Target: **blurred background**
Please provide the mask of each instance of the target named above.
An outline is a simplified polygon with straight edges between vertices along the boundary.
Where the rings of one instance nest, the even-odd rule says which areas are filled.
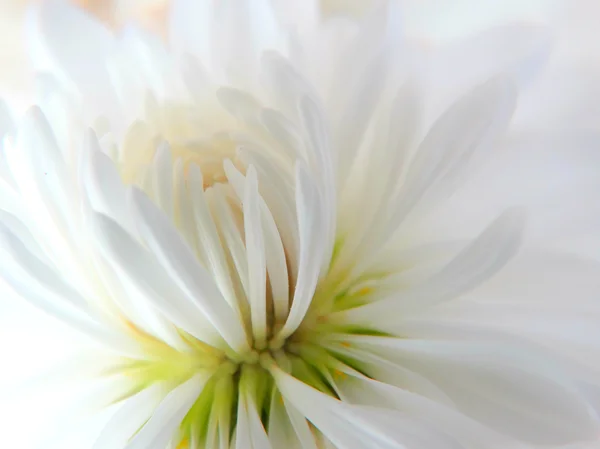
[[[407,31],[424,39],[436,42],[470,33],[494,24],[513,20],[542,22],[548,23],[560,33],[561,50],[571,58],[590,63],[600,63],[595,55],[600,55],[600,41],[597,37],[597,29],[600,22],[600,0],[396,0],[404,4]],[[4,44],[0,46],[0,95],[6,98],[11,106],[22,111],[30,104],[31,69],[27,59],[25,33],[28,9],[38,1],[72,1],[103,21],[107,26],[117,30],[131,19],[158,32],[163,31],[169,0],[0,0],[0,38]],[[324,13],[332,15],[348,14],[352,15],[361,14],[377,0],[321,0]],[[286,0],[272,0],[284,7]]]
[[[30,89],[33,75],[27,56],[27,41],[25,37],[28,12],[32,6],[43,1],[58,1],[56,0],[0,0],[0,60],[0,96],[4,97],[15,109],[23,111],[30,103]],[[165,15],[168,5],[168,0],[57,0],[70,2],[78,5],[100,19],[109,27],[117,29],[129,20],[134,20],[149,28],[160,30],[163,26]]]

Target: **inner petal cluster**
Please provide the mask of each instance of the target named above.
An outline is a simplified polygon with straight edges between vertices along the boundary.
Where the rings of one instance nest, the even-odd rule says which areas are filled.
[[[191,382],[196,385],[189,409],[182,417],[178,432],[181,448],[201,441],[209,447],[219,441],[223,448],[242,427],[239,421],[254,417],[268,430],[272,420],[272,409],[280,407],[284,400],[272,375],[273,369],[281,370],[330,397],[339,398],[336,384],[349,369],[363,374],[362,366],[351,354],[343,353],[349,345],[342,336],[347,333],[371,334],[368,329],[328,321],[330,313],[363,304],[373,288],[362,287],[365,279],[353,282],[347,276],[348,270],[314,267],[307,277],[308,266],[302,267],[300,251],[306,251],[297,231],[286,238],[278,221],[260,192],[260,184],[255,167],[238,159],[239,151],[249,144],[232,133],[217,133],[208,138],[177,133],[182,129],[160,128],[155,138],[150,133],[149,124],[139,122],[128,132],[123,151],[137,154],[136,159],[127,156],[115,161],[122,179],[151,199],[154,207],[161,209],[166,225],[173,226],[196,261],[209,275],[208,281],[216,287],[208,301],[223,301],[234,319],[224,325],[239,328],[243,339],[235,340],[196,328],[186,329],[173,322],[163,323],[164,333],[151,326],[125,318],[125,330],[141,347],[144,358],[123,358],[118,360],[113,371],[126,379],[119,401],[156,386],[166,392],[183,388]],[[289,322],[298,307],[293,304],[303,294],[306,305],[294,324]],[[172,138],[160,142],[166,134]]]

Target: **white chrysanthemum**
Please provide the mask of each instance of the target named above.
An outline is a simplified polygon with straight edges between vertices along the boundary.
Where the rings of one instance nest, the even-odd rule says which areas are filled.
[[[85,358],[64,368],[103,385],[94,401],[79,391],[87,410],[106,404],[111,414],[93,449],[303,448],[376,448],[517,447],[521,444],[559,445],[594,439],[598,435],[599,315],[599,263],[558,249],[576,248],[566,237],[592,236],[584,241],[589,249],[597,234],[598,136],[579,121],[577,97],[549,99],[543,82],[525,91],[550,49],[546,30],[516,25],[492,30],[451,48],[429,49],[402,36],[395,4],[387,5],[358,21],[320,21],[315,0],[292,1],[278,21],[266,1],[181,1],[173,6],[168,52],[157,38],[131,28],[117,38],[78,11],[52,2],[39,11],[37,54],[54,73],[40,76],[40,101],[18,125],[3,117],[4,149],[0,163],[0,268],[3,278],[20,295],[85,336]],[[37,429],[35,403],[67,400],[60,394],[35,397],[26,418]]]

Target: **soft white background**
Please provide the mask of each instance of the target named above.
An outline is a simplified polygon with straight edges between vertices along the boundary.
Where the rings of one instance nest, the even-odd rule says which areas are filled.
[[[439,42],[487,27],[494,24],[515,20],[550,23],[560,34],[561,50],[573,57],[600,62],[600,41],[597,37],[600,20],[600,1],[596,0],[397,0],[405,5],[407,31],[435,42]],[[21,111],[29,105],[32,74],[26,58],[26,41],[24,36],[26,9],[37,0],[0,0],[0,42],[6,43],[0,46],[0,94]],[[142,21],[149,26],[160,27],[161,15],[168,0],[71,0],[86,6],[114,26],[118,26],[132,17]],[[376,0],[322,0],[324,10],[331,14],[349,13],[358,15]],[[283,6],[286,0],[273,0]],[[107,10],[111,4],[112,13]]]

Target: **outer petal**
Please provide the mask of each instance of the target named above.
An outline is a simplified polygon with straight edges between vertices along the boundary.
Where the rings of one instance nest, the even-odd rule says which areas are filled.
[[[421,373],[440,387],[462,412],[500,432],[529,443],[558,445],[580,440],[592,440],[596,437],[599,426],[595,418],[591,415],[589,407],[574,385],[555,364],[549,363],[534,352],[520,350],[516,347],[498,344],[467,341],[437,341],[357,336],[348,338],[349,342],[377,352],[386,357]]]
[[[564,366],[595,383],[600,369],[598,351],[600,336],[597,324],[600,314],[597,293],[600,288],[600,264],[595,260],[578,257],[570,254],[538,250],[529,250],[518,256],[495,278],[469,294],[463,299],[402,320],[397,330],[419,338],[454,339],[471,339],[475,334],[502,335],[535,343],[547,349],[548,353],[566,359]]]
[[[522,86],[535,75],[546,61],[550,52],[552,40],[549,30],[539,26],[513,24],[490,29],[465,38],[462,42],[443,45],[431,51],[429,60],[425,63],[424,76],[428,78],[427,86],[428,102],[428,117],[435,118],[454,96],[464,91],[467,87],[481,82],[498,73],[504,73],[513,76]]]
[[[112,90],[106,62],[115,45],[115,41],[110,32],[100,23],[67,2],[55,0],[42,3],[38,11],[32,13],[31,39],[33,47],[34,62],[39,69],[57,71],[63,80],[69,81],[76,91],[90,99],[86,103],[90,114],[89,119],[94,120],[98,113],[110,111],[110,119],[117,119],[116,98]],[[79,39],[73,39],[74,34]]]

